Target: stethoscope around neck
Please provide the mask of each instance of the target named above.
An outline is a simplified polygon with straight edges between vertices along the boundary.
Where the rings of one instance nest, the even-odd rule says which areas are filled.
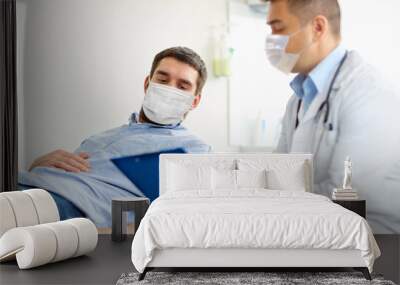
[[[328,125],[328,130],[331,131],[333,130],[333,125],[328,123],[329,116],[330,114],[330,99],[334,84],[335,83],[340,72],[348,56],[348,52],[347,50],[339,65],[335,72],[334,76],[330,84],[328,91],[327,96],[323,103],[320,106],[318,110],[316,118],[317,116],[318,118],[318,114],[321,114],[325,107],[326,110],[324,116],[323,123],[324,127]],[[296,117],[295,130],[297,129],[300,123],[299,119],[299,115],[302,103],[302,99],[300,99],[298,103]]]
[[[348,52],[347,50],[339,65],[335,72],[335,73],[329,87],[326,99],[324,101],[320,106],[317,113],[316,118],[321,122],[321,116],[324,109],[326,110],[323,116],[322,125],[322,130],[319,135],[319,139],[317,145],[314,145],[313,149],[314,149],[313,153],[314,159],[314,168],[317,169],[315,157],[319,152],[322,140],[325,130],[333,131],[333,127],[332,123],[328,123],[330,112],[330,100],[331,94],[333,90],[333,87],[348,56]],[[296,121],[295,130],[297,129],[300,123],[299,120],[299,114],[302,102],[300,99],[297,108]],[[318,135],[316,131],[316,137]]]

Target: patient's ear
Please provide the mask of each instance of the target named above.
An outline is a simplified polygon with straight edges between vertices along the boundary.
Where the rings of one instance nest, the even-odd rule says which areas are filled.
[[[192,110],[196,108],[199,104],[201,100],[201,93],[200,93],[196,95],[194,100],[192,104]]]
[[[145,78],[144,85],[144,90],[145,94],[146,94],[150,81],[150,76],[148,76]]]

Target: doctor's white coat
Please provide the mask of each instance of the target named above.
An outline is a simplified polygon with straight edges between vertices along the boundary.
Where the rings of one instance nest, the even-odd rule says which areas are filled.
[[[298,103],[299,99],[294,94],[289,101],[283,121],[281,136],[276,152],[283,153],[301,152],[314,154],[314,192],[320,194],[331,196],[333,188],[342,185],[344,164],[345,157],[350,155],[353,162],[353,187],[358,191],[361,198],[367,200],[367,218],[375,233],[400,233],[400,95],[391,87],[387,85],[379,73],[371,66],[366,63],[356,52],[351,51],[333,87],[330,99],[330,112],[328,123],[332,124],[333,130],[322,132],[321,116],[318,110],[326,96],[317,96],[304,116],[300,116],[300,123],[296,131],[295,126]],[[316,150],[320,141],[319,151]]]

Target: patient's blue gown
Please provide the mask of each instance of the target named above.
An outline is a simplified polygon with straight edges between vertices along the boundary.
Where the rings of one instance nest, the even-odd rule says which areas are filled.
[[[99,227],[111,227],[111,202],[113,197],[121,197],[144,196],[142,192],[112,163],[110,159],[149,153],[154,153],[172,149],[182,148],[189,153],[202,153],[210,151],[210,146],[206,144],[181,125],[169,126],[161,126],[148,123],[138,123],[138,113],[133,113],[130,118],[129,123],[120,127],[92,136],[82,142],[79,148],[74,153],[87,152],[90,156],[89,161],[91,168],[89,172],[74,173],[55,168],[45,167],[36,167],[31,172],[25,171],[19,173],[18,181],[21,187],[40,188],[47,190],[53,195],[59,209],[61,218],[65,219],[80,216],[85,216],[89,218]]]

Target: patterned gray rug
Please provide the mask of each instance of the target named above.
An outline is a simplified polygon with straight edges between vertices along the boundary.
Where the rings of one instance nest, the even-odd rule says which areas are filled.
[[[163,285],[166,284],[177,285],[196,284],[231,285],[238,284],[243,285],[250,284],[283,285],[314,284],[318,285],[322,284],[333,285],[357,285],[361,284],[376,285],[395,285],[395,283],[383,279],[383,277],[378,275],[372,275],[373,280],[369,281],[364,278],[362,274],[357,272],[319,273],[298,272],[294,273],[268,273],[250,272],[246,273],[218,272],[213,273],[201,272],[148,272],[144,280],[138,282],[138,273],[134,273],[122,274],[116,285],[134,285],[138,284],[142,285],[151,284]]]

